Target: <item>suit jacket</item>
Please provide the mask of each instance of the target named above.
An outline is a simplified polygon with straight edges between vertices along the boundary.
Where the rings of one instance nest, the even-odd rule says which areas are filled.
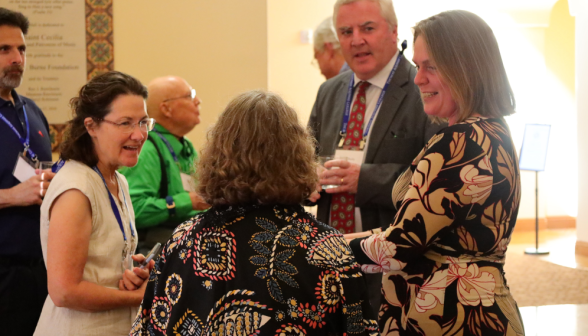
[[[391,198],[392,188],[398,176],[405,170],[431,137],[446,125],[433,125],[424,112],[418,88],[414,83],[416,70],[403,56],[385,94],[380,110],[373,123],[364,163],[361,166],[357,193],[355,197],[356,206],[360,207],[363,229],[367,230],[377,227],[387,228],[393,221],[396,211]],[[354,72],[348,71],[326,81],[319,89],[309,121],[309,125],[318,143],[317,151],[319,155],[328,155],[334,153],[340,138],[339,134],[343,119],[348,84]],[[330,210],[331,196],[323,191],[318,202],[317,218],[328,224]]]

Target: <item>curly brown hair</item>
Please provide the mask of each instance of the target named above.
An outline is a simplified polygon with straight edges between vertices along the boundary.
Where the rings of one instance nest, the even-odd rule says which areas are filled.
[[[140,96],[146,100],[148,96],[147,88],[137,79],[124,73],[116,71],[111,71],[99,75],[93,78],[80,89],[78,96],[71,99],[70,104],[73,114],[73,119],[69,121],[64,134],[64,140],[60,146],[60,157],[64,160],[72,159],[86,164],[91,167],[98,163],[98,157],[94,150],[94,146],[90,136],[87,131],[83,121],[90,116],[98,125],[111,111],[111,104],[119,95],[135,95]]]
[[[211,205],[276,204],[297,204],[307,198],[315,188],[318,178],[316,171],[317,166],[314,142],[308,131],[299,123],[296,112],[290,107],[276,94],[257,90],[243,93],[232,100],[220,116],[217,123],[208,131],[206,143],[202,151],[197,170],[199,183],[198,189],[201,196]]]

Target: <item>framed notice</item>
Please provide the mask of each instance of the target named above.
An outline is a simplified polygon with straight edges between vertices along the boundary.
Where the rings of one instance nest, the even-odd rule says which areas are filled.
[[[49,122],[52,149],[55,153],[62,140],[66,122],[71,118],[70,99],[77,95],[79,89],[86,81],[100,74],[114,69],[113,26],[112,0],[0,0],[0,6],[21,12],[29,19],[30,27],[25,39],[27,46],[27,57],[25,71],[21,85],[17,89],[18,93],[34,100],[44,113]]]
[[[86,83],[86,34],[85,1],[57,0],[1,0],[1,6],[23,13],[30,21],[29,33],[24,37],[27,45],[26,56],[26,66],[21,85],[16,89],[18,93],[31,99],[40,107],[50,123],[64,123],[71,118],[70,99],[76,95],[80,87]]]
[[[520,153],[519,166],[521,170],[540,171],[544,171],[547,154],[550,130],[551,125],[539,124],[526,124],[525,129],[522,147]]]

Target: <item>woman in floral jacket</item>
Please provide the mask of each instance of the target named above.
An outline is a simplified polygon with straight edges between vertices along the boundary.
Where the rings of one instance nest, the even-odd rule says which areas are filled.
[[[488,25],[479,17],[466,11],[449,11],[434,16],[418,23],[415,28],[414,61],[418,70],[415,80],[420,89],[425,112],[435,119],[446,120],[449,126],[431,139],[406,172],[397,180],[392,196],[399,209],[393,224],[384,232],[352,240],[351,247],[364,273],[384,272],[383,289],[385,300],[380,309],[379,324],[382,335],[523,335],[524,331],[517,305],[508,288],[503,269],[505,254],[516,220],[520,201],[520,179],[515,148],[504,116],[514,113],[515,103],[494,35]]]
[[[130,335],[333,335],[379,335],[376,318],[368,303],[367,290],[360,268],[342,235],[334,229],[317,221],[299,205],[315,188],[317,181],[314,145],[308,133],[299,123],[295,112],[274,94],[258,91],[241,94],[230,103],[210,132],[198,166],[200,195],[213,207],[179,226],[165,246],[149,280],[141,308]]]

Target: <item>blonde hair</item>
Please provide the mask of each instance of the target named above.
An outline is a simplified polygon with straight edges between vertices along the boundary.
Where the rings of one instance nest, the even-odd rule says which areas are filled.
[[[207,135],[207,142],[202,150],[197,169],[200,195],[211,205],[229,204],[233,205],[257,203],[266,204],[294,204],[302,202],[314,191],[318,178],[316,172],[315,145],[307,130],[299,122],[296,112],[283,101],[278,95],[263,91],[249,91],[238,96],[231,101]]]
[[[333,19],[333,24],[336,30],[337,23],[336,21],[338,13],[341,6],[344,5],[361,1],[369,1],[374,2],[378,4],[380,8],[380,14],[387,22],[390,30],[392,30],[396,27],[398,23],[394,8],[391,0],[337,0],[334,6]]]
[[[500,117],[509,115],[515,112],[516,105],[515,100],[502,60],[496,39],[491,29],[484,20],[470,12],[461,10],[445,11],[421,21],[414,28],[414,41],[421,36],[427,47],[430,59],[436,64],[437,70],[443,80],[449,87],[453,98],[458,108],[458,122],[465,120],[474,113],[487,117]],[[442,118],[432,117],[437,122]]]

